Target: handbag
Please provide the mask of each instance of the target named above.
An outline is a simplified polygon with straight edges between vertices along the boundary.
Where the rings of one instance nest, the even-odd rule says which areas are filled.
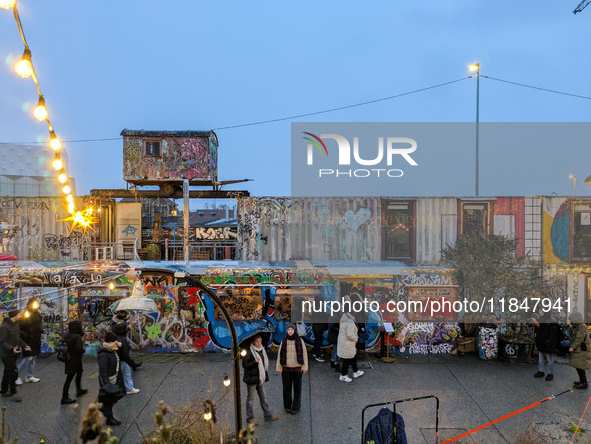
[[[304,323],[302,322],[297,322],[296,324],[298,336],[303,337],[307,335],[306,327]]]

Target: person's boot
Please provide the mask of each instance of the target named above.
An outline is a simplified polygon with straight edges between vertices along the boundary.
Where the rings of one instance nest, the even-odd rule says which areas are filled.
[[[116,426],[121,425],[121,421],[115,419],[113,415],[108,415],[110,416],[107,416],[106,424],[109,425]]]
[[[72,404],[76,402],[77,401],[68,397],[70,396],[66,395],[62,397],[61,404]]]
[[[77,395],[75,396],[79,397],[84,395],[88,393],[88,391],[89,390],[85,389],[79,388],[81,389],[77,389]]]
[[[534,374],[535,379],[536,378],[541,378],[545,376],[545,373],[540,371],[539,371]]]

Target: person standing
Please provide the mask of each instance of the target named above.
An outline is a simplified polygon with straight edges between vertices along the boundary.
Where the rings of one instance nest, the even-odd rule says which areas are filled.
[[[356,311],[354,316],[356,325],[358,330],[358,338],[356,343],[356,347],[357,351],[365,351],[366,346],[366,342],[369,337],[369,333],[367,333],[366,329],[366,325],[368,321],[368,315],[363,309],[360,311]],[[364,307],[363,300],[360,295],[356,293],[351,293],[351,300],[353,304],[359,302],[361,307]]]
[[[363,375],[364,371],[358,370],[356,356],[357,351],[356,346],[358,339],[358,330],[355,321],[355,317],[350,313],[346,311],[341,318],[338,338],[337,355],[343,360],[341,364],[341,375],[338,380],[349,383],[353,380],[348,377],[348,370],[350,365],[353,370],[353,377],[357,378]]]
[[[587,325],[583,321],[583,315],[579,312],[573,312],[569,317],[572,330],[570,348],[570,358],[569,365],[575,368],[580,380],[572,385],[576,389],[588,389],[588,383],[586,375],[586,370],[591,369],[591,344],[589,340]]]
[[[63,389],[61,404],[72,404],[77,400],[69,398],[69,390],[71,383],[75,377],[76,391],[76,397],[82,396],[89,391],[82,388],[81,383],[83,368],[82,357],[85,352],[85,350],[82,338],[83,334],[82,326],[82,322],[78,320],[73,320],[68,325],[68,333],[65,337],[64,340],[67,345],[70,359],[65,364],[65,368],[66,380],[64,384]]]
[[[0,357],[4,366],[4,371],[0,391],[1,397],[12,397],[13,402],[19,402],[23,400],[19,397],[15,396],[17,392],[15,383],[18,377],[17,363],[17,358],[22,349],[26,351],[31,351],[30,347],[21,339],[20,328],[18,322],[22,316],[20,310],[9,311],[7,316],[5,316],[0,327]]]
[[[314,348],[313,355],[316,361],[321,362],[325,362],[323,355],[322,346],[324,331],[328,330],[328,314],[323,311],[323,298],[321,294],[316,294],[314,297],[314,312],[312,315],[312,328],[314,336]]]
[[[31,299],[27,305],[27,309],[24,315],[19,321],[21,336],[25,339],[31,350],[29,351],[23,350],[23,358],[17,368],[19,373],[26,369],[25,383],[36,383],[40,380],[34,376],[34,371],[37,357],[41,351],[42,321],[42,317],[38,311],[39,303],[36,299]],[[22,385],[23,382],[19,375],[16,381],[16,385]]]
[[[269,381],[268,372],[268,367],[269,361],[260,335],[255,335],[252,339],[252,341],[243,360],[242,365],[244,369],[243,381],[247,384],[246,414],[247,424],[251,424],[258,425],[259,423],[254,417],[253,408],[255,393],[258,393],[261,407],[264,413],[265,421],[273,421],[278,419],[278,416],[273,414],[270,410],[267,401],[264,383]]]
[[[560,336],[560,328],[550,313],[540,310],[539,313],[539,320],[533,318],[533,322],[537,329],[535,339],[535,343],[538,350],[539,366],[538,372],[533,377],[540,378],[545,376],[545,368],[547,363],[548,372],[545,379],[552,382],[554,371],[554,364],[556,343]]]
[[[276,368],[277,372],[282,373],[283,393],[283,399],[285,411],[294,415],[298,413],[301,407],[301,397],[302,375],[306,373],[308,368],[308,358],[304,342],[297,333],[295,324],[289,324],[287,328],[287,334],[283,339],[279,348]]]
[[[338,349],[338,339],[340,324],[340,313],[337,312],[331,316],[328,320],[328,328],[327,339],[328,343],[332,345],[331,364],[331,368],[335,368],[335,372],[336,371],[340,372],[339,358],[337,353]]]
[[[121,344],[117,352],[121,361],[121,372],[122,372],[125,389],[127,394],[136,394],[140,392],[140,390],[134,387],[131,370],[136,371],[143,363],[136,363],[131,357],[131,351],[127,334],[128,327],[126,322],[121,322],[113,325],[113,332],[117,337],[118,342]]]
[[[99,383],[100,387],[98,399],[103,405],[101,410],[107,419],[106,424],[116,426],[122,423],[113,416],[113,406],[121,397],[115,396],[109,389],[119,386],[121,390],[121,395],[125,396],[125,389],[122,374],[120,370],[120,359],[117,353],[118,348],[122,344],[117,341],[117,337],[113,332],[109,332],[105,335],[105,339],[98,351]]]

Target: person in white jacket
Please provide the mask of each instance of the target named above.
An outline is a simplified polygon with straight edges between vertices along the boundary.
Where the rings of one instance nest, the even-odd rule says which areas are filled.
[[[344,313],[341,318],[338,338],[337,353],[342,360],[341,365],[341,375],[339,380],[348,383],[352,381],[348,376],[349,365],[353,370],[353,378],[357,378],[363,375],[364,371],[358,370],[356,356],[357,351],[356,346],[358,339],[358,330],[356,325],[354,316],[350,313]]]

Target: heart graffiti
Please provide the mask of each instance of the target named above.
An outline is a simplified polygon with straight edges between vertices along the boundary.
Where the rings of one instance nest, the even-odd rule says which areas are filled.
[[[336,222],[336,226],[339,226],[344,221],[346,226],[352,230],[357,233],[358,228],[371,219],[372,215],[370,210],[366,208],[362,208],[354,212],[351,210],[347,210],[345,213],[344,218]]]

